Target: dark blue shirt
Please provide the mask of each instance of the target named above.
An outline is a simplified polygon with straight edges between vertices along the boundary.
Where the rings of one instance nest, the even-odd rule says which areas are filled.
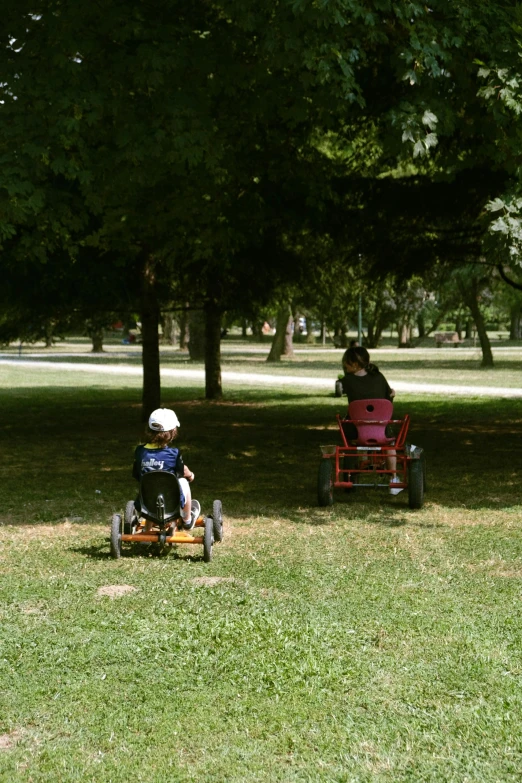
[[[177,478],[182,478],[184,474],[184,463],[181,454],[177,448],[167,446],[162,448],[154,447],[151,443],[138,446],[135,450],[133,469],[133,477],[139,481],[143,474],[155,471],[164,471],[175,474]],[[181,508],[185,507],[186,499],[182,491],[180,501]]]
[[[184,465],[182,457],[178,449],[170,446],[159,448],[155,447],[151,444],[146,444],[136,447],[134,458],[133,475],[138,481],[144,473],[159,470],[169,472],[181,479],[184,474]]]

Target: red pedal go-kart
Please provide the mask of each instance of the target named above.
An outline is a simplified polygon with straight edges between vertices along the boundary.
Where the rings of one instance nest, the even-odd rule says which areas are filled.
[[[196,520],[194,528],[203,528],[203,535],[199,536],[183,529],[180,508],[181,491],[178,479],[173,474],[163,471],[154,471],[141,476],[139,495],[139,511],[133,499],[127,502],[124,515],[114,513],[111,523],[110,551],[113,558],[121,557],[122,542],[147,543],[155,543],[162,547],[183,544],[203,544],[203,560],[209,562],[212,556],[212,549],[214,542],[221,542],[223,538],[223,528],[222,505],[220,500],[213,500],[212,515],[201,516]]]
[[[423,449],[406,443],[410,419],[408,415],[401,419],[392,419],[393,405],[387,399],[353,401],[349,405],[347,418],[337,417],[343,445],[321,446],[322,458],[319,466],[318,483],[318,502],[321,507],[333,505],[333,490],[337,488],[348,490],[371,487],[389,489],[392,475],[397,474],[397,480],[391,485],[394,490],[408,490],[409,508],[420,509],[423,505],[426,482],[426,463]],[[393,458],[397,460],[395,470],[388,465]],[[395,435],[390,430],[398,430]]]

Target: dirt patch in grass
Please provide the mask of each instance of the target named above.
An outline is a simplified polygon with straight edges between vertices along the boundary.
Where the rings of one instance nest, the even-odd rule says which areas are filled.
[[[510,564],[500,559],[493,558],[488,560],[474,564],[467,564],[466,567],[470,572],[487,572],[489,576],[511,579],[520,579],[522,576],[522,567],[518,566],[510,567]]]
[[[20,736],[20,732],[14,731],[13,732],[0,735],[0,752],[9,750],[13,748],[16,744]]]
[[[138,589],[130,585],[109,585],[98,588],[97,593],[98,595],[105,596],[112,598],[112,599],[117,598],[130,593],[134,592]]]

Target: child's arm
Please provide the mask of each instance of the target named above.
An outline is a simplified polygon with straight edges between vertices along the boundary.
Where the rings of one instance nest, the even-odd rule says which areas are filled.
[[[194,474],[184,463],[181,453],[178,452],[176,464],[176,475],[180,478],[186,478],[189,482],[194,480]]]
[[[194,480],[195,475],[185,464],[184,469],[184,478],[185,478],[190,482]]]

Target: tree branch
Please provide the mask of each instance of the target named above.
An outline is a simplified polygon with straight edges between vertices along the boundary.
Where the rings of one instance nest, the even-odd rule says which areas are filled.
[[[518,290],[522,290],[522,284],[514,281],[509,278],[504,271],[502,264],[498,263],[497,268],[502,279],[509,285],[514,288]]]

